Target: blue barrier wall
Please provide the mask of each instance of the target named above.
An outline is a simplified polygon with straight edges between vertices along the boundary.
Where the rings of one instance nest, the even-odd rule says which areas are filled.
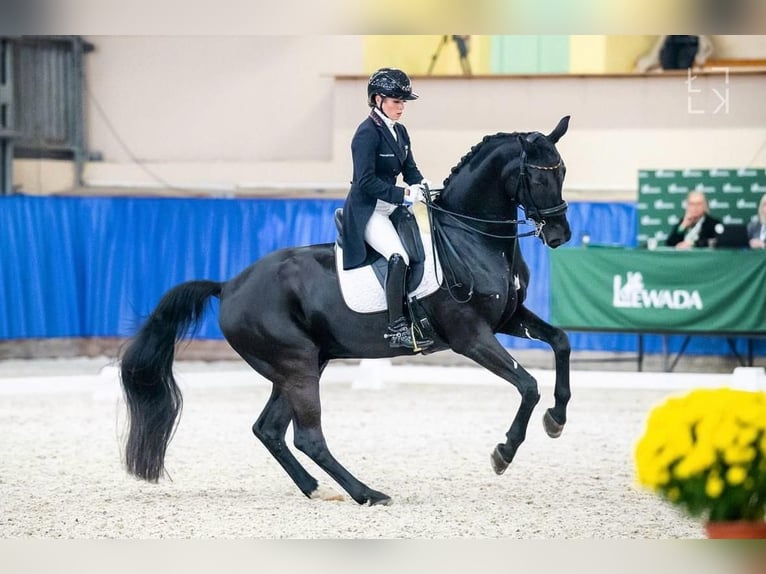
[[[227,280],[264,255],[279,248],[334,241],[335,231],[332,214],[343,200],[307,199],[220,199],[45,197],[12,196],[0,198],[0,339],[60,337],[122,337],[132,335],[140,322],[155,306],[164,292],[179,283],[193,279]],[[636,209],[633,203],[570,203],[569,216],[573,234],[572,245],[578,245],[586,233],[594,243],[634,246],[636,234]],[[548,250],[537,240],[529,238],[522,241],[522,251],[532,273],[527,305],[545,320],[549,317],[549,271]],[[634,351],[637,343],[636,335],[571,333],[572,349]],[[689,347],[689,353],[722,354],[729,353],[724,340],[697,336]],[[222,338],[215,319],[217,308],[215,302],[197,334],[198,338]],[[542,343],[500,336],[504,345],[514,348],[547,348]],[[649,337],[644,344],[647,352],[661,351],[660,337]],[[764,353],[766,342],[757,342],[756,352]],[[681,337],[672,339],[670,349],[676,350]]]

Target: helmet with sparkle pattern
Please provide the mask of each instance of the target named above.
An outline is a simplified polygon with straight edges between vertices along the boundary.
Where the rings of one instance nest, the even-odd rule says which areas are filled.
[[[383,96],[404,100],[414,100],[418,98],[417,94],[413,93],[410,79],[406,73],[401,70],[394,68],[381,68],[372,74],[369,79],[367,91],[368,97],[368,104],[371,108],[375,106],[375,95],[379,94]]]

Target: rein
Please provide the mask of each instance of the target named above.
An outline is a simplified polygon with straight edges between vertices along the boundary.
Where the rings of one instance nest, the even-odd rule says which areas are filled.
[[[499,239],[511,239],[533,235],[538,237],[545,222],[539,223],[533,220],[520,219],[516,220],[493,220],[478,218],[451,211],[436,205],[430,199],[425,202],[430,211],[431,210],[439,212],[444,214],[453,220],[460,227],[469,231],[488,237]],[[484,224],[509,225],[530,224],[535,225],[535,229],[529,232],[504,235],[493,234],[482,230],[460,220],[469,221]],[[433,191],[441,191],[439,188]]]
[[[457,217],[468,217],[435,206],[429,190],[424,195],[429,222],[429,228],[433,231],[431,244],[433,261],[437,272],[437,282],[441,284],[438,275],[438,268],[435,264],[437,251],[445,255],[442,265],[447,268],[452,278],[452,282],[446,281],[446,287],[448,292],[453,300],[458,303],[466,303],[471,300],[473,294],[474,280],[473,275],[463,262],[441,225],[434,216],[434,211],[446,213],[462,226],[471,231],[477,231],[470,226],[461,222]],[[458,276],[453,267],[453,260],[458,262],[467,270],[470,281],[467,297],[464,299],[458,298],[452,290],[464,286],[456,280]]]

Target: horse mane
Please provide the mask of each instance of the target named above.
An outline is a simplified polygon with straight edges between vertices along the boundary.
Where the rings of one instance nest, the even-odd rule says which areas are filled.
[[[450,173],[443,182],[443,187],[446,188],[448,184],[456,174],[482,150],[488,143],[497,141],[503,138],[519,136],[518,132],[509,133],[505,132],[499,132],[495,134],[484,136],[481,141],[474,145],[459,161],[455,166],[451,168]]]

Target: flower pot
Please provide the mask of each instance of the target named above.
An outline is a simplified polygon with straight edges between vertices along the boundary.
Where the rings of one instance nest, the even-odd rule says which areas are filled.
[[[766,521],[746,521],[713,521],[705,523],[705,531],[709,539],[766,539]]]

